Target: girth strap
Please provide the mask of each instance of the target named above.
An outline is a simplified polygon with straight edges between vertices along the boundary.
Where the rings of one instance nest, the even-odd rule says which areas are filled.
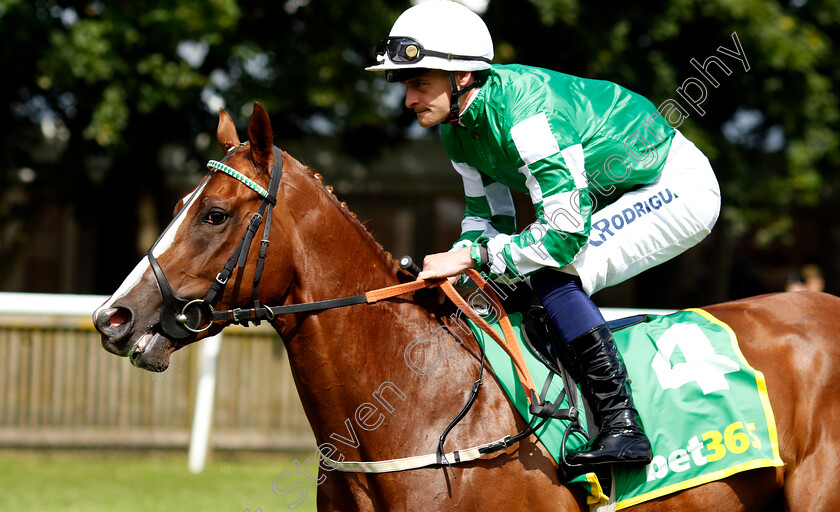
[[[346,472],[380,473],[409,470],[438,465],[437,453],[391,460],[364,462],[366,461],[340,461],[334,460],[319,452],[319,456],[324,463],[336,470]],[[453,460],[457,463],[471,461],[510,445],[510,435],[502,439],[465,449],[453,451],[444,455],[445,458]]]
[[[319,457],[328,465],[334,469],[343,472],[379,473],[410,470],[445,464],[467,462],[475,460],[509,447],[534,433],[542,427],[549,418],[563,419],[572,421],[565,435],[563,445],[571,430],[579,430],[577,409],[575,405],[570,405],[570,409],[560,410],[547,401],[546,397],[554,373],[550,371],[539,397],[532,397],[531,412],[544,406],[552,406],[549,414],[535,415],[530,424],[520,432],[514,435],[508,435],[495,441],[464,449],[443,453],[441,442],[436,453],[381,461],[338,461],[330,458],[319,452]],[[566,387],[554,401],[553,404],[560,404],[565,396],[569,396],[570,404],[574,402],[574,392],[566,392],[575,388],[564,372],[563,379]],[[455,424],[463,416],[464,410],[451,424]]]

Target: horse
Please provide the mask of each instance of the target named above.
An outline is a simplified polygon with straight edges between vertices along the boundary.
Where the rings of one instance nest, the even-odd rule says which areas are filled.
[[[256,103],[247,129],[249,141],[241,144],[231,117],[221,108],[217,132],[228,172],[211,172],[189,197],[177,202],[175,219],[115,293],[92,316],[104,349],[148,371],[164,371],[174,351],[220,331],[229,320],[239,320],[266,304],[295,305],[353,295],[412,281],[415,277],[401,268],[313,171],[274,146],[269,115]],[[434,450],[440,435],[463,406],[481,364],[477,342],[468,335],[459,343],[439,339],[442,326],[456,332],[450,304],[441,301],[435,288],[379,301],[318,311],[296,310],[274,315],[264,308],[261,318],[271,322],[286,346],[296,387],[321,453],[343,460],[377,461],[422,455]],[[765,378],[776,420],[783,467],[755,469],[633,506],[636,511],[753,511],[762,510],[819,511],[833,509],[832,496],[840,492],[840,388],[835,377],[840,361],[840,300],[826,293],[799,292],[763,295],[702,308],[728,324],[737,335],[743,355]],[[532,435],[496,453],[467,462],[385,473],[340,472],[317,459],[303,468],[318,479],[317,504],[319,510],[588,510],[582,491],[559,482],[555,462]],[[494,378],[485,378],[477,400],[446,440],[448,448],[464,448],[517,432],[527,426]],[[265,243],[252,244],[242,232],[257,232],[253,225],[263,225]],[[225,322],[215,319],[225,307]]]

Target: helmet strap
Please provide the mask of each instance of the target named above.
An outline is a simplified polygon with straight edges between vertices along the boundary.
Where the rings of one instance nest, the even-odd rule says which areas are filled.
[[[459,123],[461,115],[460,114],[460,108],[458,103],[461,96],[478,86],[479,82],[475,80],[468,85],[459,90],[454,71],[449,71],[452,86],[452,90],[450,106],[450,116],[448,121],[450,125],[455,125]]]

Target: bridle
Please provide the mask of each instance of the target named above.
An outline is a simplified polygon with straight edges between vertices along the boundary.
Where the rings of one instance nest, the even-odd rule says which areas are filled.
[[[273,320],[276,315],[303,312],[313,312],[358,304],[373,303],[425,287],[440,285],[450,299],[498,343],[510,356],[531,407],[532,414],[539,414],[544,420],[537,425],[529,425],[518,434],[463,451],[459,450],[449,454],[444,453],[444,441],[450,431],[467,413],[477,397],[485,365],[485,352],[482,345],[479,378],[473,385],[468,401],[440,437],[436,453],[428,456],[373,463],[356,467],[360,463],[349,463],[350,470],[374,472],[410,469],[435,464],[446,464],[451,466],[450,457],[456,462],[472,460],[505,448],[537,431],[549,416],[574,420],[577,416],[575,407],[561,411],[545,399],[550,379],[546,383],[539,397],[515,338],[510,322],[503,310],[499,322],[503,334],[496,333],[466,302],[446,279],[425,281],[419,280],[370,291],[360,295],[314,302],[270,307],[261,305],[256,298],[267,252],[273,211],[282,175],[283,157],[279,149],[273,145],[274,160],[267,190],[224,163],[246,142],[229,149],[222,161],[208,161],[209,172],[170,223],[146,253],[163,298],[160,316],[160,329],[162,334],[174,341],[183,340],[209,330],[215,324],[241,323],[247,325],[250,321],[257,324],[262,320]],[[252,217],[246,232],[207,292],[203,299],[185,299],[175,294],[153,253],[155,248],[198,196],[208,181],[218,171],[233,177],[262,197],[262,202]],[[250,308],[215,311],[213,306],[237,266],[241,270],[245,265],[252,241],[264,219],[265,223],[253,284]],[[468,269],[467,273],[497,305],[502,303],[476,270]],[[347,470],[339,467],[341,461],[330,461],[336,469]],[[412,461],[410,466],[403,465],[404,461]],[[562,396],[555,401],[558,405]]]
[[[225,163],[236,151],[249,143],[245,142],[229,149],[222,161],[209,161],[207,166],[211,170],[188,199],[183,207],[147,252],[147,256],[163,298],[160,314],[160,332],[174,341],[183,340],[209,330],[213,325],[217,325],[259,323],[263,320],[271,321],[278,315],[285,314],[323,311],[334,308],[375,302],[436,284],[432,282],[417,281],[371,291],[364,294],[334,299],[270,307],[260,304],[257,294],[268,247],[273,208],[276,203],[276,196],[282,176],[283,161],[281,151],[273,146],[274,161],[267,190]],[[209,179],[218,170],[236,179],[262,197],[262,202],[239,243],[203,299],[184,299],[175,294],[153,253],[155,248],[184,212]],[[263,219],[265,223],[255,274],[250,307],[215,311],[214,305],[237,265],[240,270],[244,267],[253,238]]]
[[[207,167],[211,170],[175,217],[147,252],[147,256],[163,298],[160,314],[160,332],[174,341],[183,340],[204,332],[214,325],[259,323],[263,320],[272,321],[276,315],[307,312],[316,312],[334,308],[373,302],[432,285],[422,281],[418,281],[348,297],[296,304],[269,307],[260,304],[257,295],[268,247],[273,208],[276,203],[276,196],[282,176],[283,160],[281,152],[277,147],[273,147],[274,161],[267,190],[224,163],[247,141],[228,150],[227,155],[220,161],[209,161]],[[259,194],[263,199],[258,211],[254,214],[245,233],[222,270],[217,276],[203,299],[184,299],[175,294],[153,253],[155,248],[184,212],[209,179],[217,170],[236,179]],[[255,274],[250,307],[215,311],[214,305],[237,265],[240,270],[244,267],[253,238],[263,220],[265,224]]]
[[[160,314],[160,329],[164,335],[176,342],[207,331],[213,324],[216,316],[213,306],[237,266],[241,270],[245,265],[252,241],[260,225],[265,221],[251,297],[251,302],[256,310],[261,307],[256,297],[268,248],[273,209],[282,176],[283,160],[282,153],[275,145],[273,149],[274,161],[267,190],[229,166],[224,164],[236,151],[249,143],[245,142],[229,149],[222,161],[211,160],[207,165],[210,171],[186,202],[184,206],[147,252],[147,256],[163,298],[163,303]],[[203,299],[184,299],[174,293],[162,269],[153,254],[155,248],[170,228],[178,222],[180,215],[184,215],[187,208],[201,191],[206,183],[218,171],[227,174],[253,190],[263,198],[257,211],[253,215],[244,235],[221,271],[217,276]]]
[[[500,319],[504,337],[494,331],[485,320],[476,314],[446,279],[432,280],[419,280],[370,291],[359,295],[313,302],[268,307],[260,304],[256,297],[268,247],[273,208],[282,175],[283,157],[277,146],[273,147],[274,161],[267,190],[224,163],[246,142],[228,150],[227,155],[220,162],[210,161],[208,166],[211,170],[172,221],[148,251],[147,255],[163,298],[160,316],[160,331],[174,342],[208,331],[213,325],[258,323],[262,320],[273,320],[276,315],[305,312],[315,312],[339,307],[373,303],[423,288],[439,285],[453,302],[495,340],[512,357],[527,397],[535,387],[516,343],[512,327],[506,315]],[[201,191],[215,171],[221,171],[236,179],[259,194],[263,200],[239,243],[203,299],[184,299],[174,293],[162,269],[153,254],[155,248]],[[251,307],[217,311],[212,308],[237,265],[243,269],[254,235],[265,217],[265,223],[251,297]],[[497,304],[501,303],[477,271],[470,269],[466,272]]]

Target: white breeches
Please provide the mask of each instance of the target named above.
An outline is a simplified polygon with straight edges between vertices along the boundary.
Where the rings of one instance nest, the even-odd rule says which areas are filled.
[[[647,269],[671,259],[697,244],[710,233],[719,215],[721,203],[719,185],[708,160],[697,147],[677,130],[661,175],[655,182],[622,195],[618,200],[592,215],[589,240],[571,262],[560,270],[580,277],[584,291],[590,295],[604,288],[620,283],[637,275]]]

